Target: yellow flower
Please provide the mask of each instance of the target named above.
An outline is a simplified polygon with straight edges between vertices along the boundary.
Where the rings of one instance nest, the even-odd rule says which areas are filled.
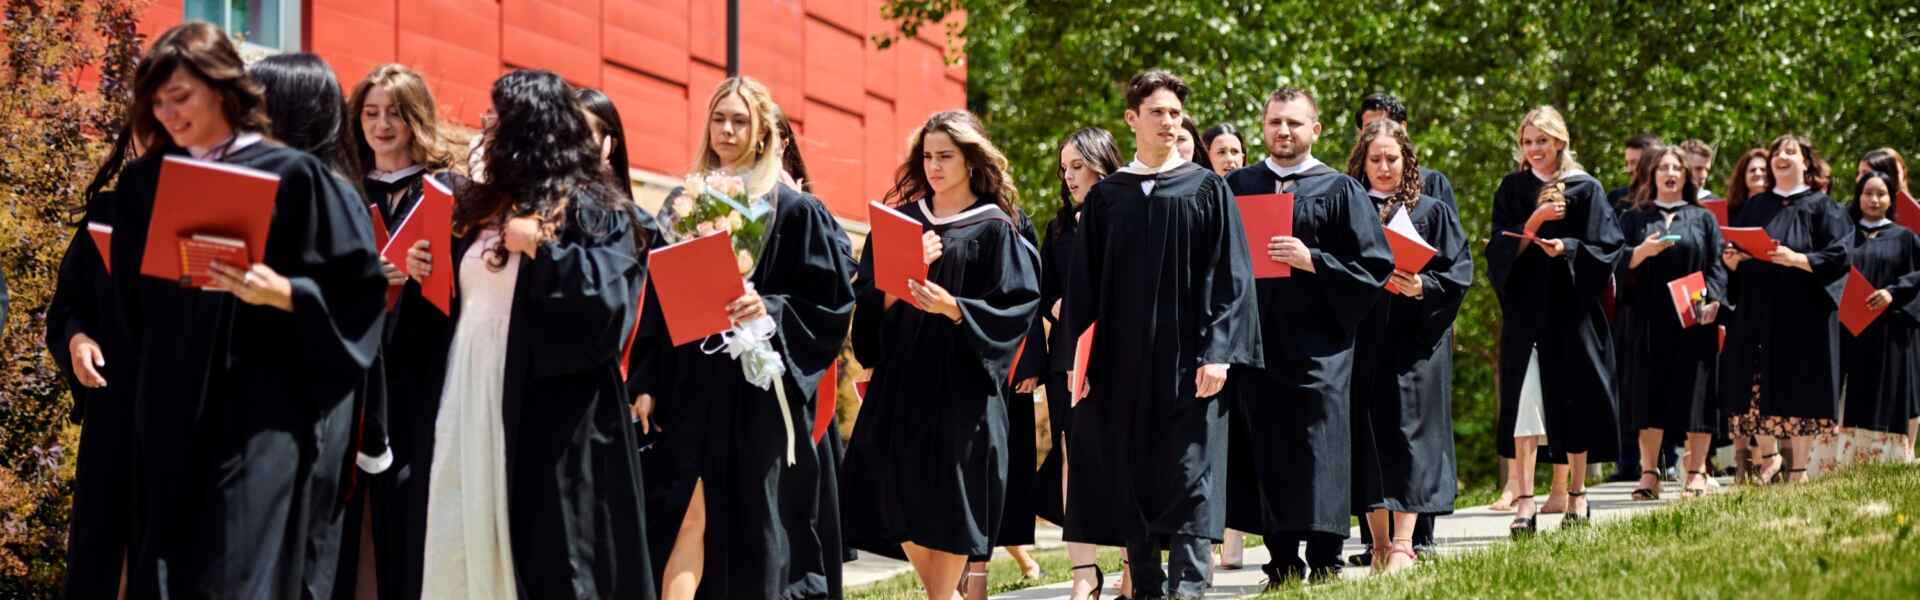
[[[736,212],[728,213],[727,219],[730,231],[737,231],[743,229],[745,224],[743,216]]]
[[[754,264],[751,254],[745,250],[737,250],[736,255],[739,271],[743,276],[751,272]]]

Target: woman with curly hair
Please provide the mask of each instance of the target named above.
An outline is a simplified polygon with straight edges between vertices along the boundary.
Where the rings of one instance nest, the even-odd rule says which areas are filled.
[[[1396,270],[1386,284],[1389,298],[1374,305],[1360,325],[1356,342],[1352,396],[1354,469],[1353,500],[1356,513],[1365,517],[1374,536],[1370,563],[1376,573],[1398,571],[1414,564],[1413,537],[1419,515],[1451,513],[1457,485],[1451,421],[1452,350],[1448,334],[1472,281],[1473,263],[1463,226],[1451,206],[1423,193],[1417,155],[1404,127],[1389,119],[1381,119],[1363,128],[1347,162],[1347,174],[1364,183],[1383,223],[1404,218],[1437,253],[1418,273]]]
[[[644,268],[635,234],[637,219],[632,203],[605,183],[598,141],[569,85],[552,72],[517,70],[497,79],[490,94],[497,119],[484,147],[488,179],[462,194],[454,212],[452,266],[459,301],[453,312],[454,333],[436,428],[428,505],[423,597],[653,598],[654,590],[646,553],[636,449],[619,362]]]

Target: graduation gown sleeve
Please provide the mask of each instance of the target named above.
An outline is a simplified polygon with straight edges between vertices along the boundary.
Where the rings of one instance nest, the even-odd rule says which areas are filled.
[[[801,220],[787,225],[775,224],[783,239],[768,244],[771,251],[803,257],[782,265],[783,269],[777,274],[757,268],[752,279],[761,294],[768,314],[777,324],[777,337],[790,374],[808,399],[813,397],[820,378],[836,358],[846,337],[855,302],[851,285],[854,269],[850,245],[837,222],[817,200],[803,203],[799,210],[774,210],[779,218]],[[782,186],[778,202],[803,202],[801,194]],[[773,264],[769,257],[763,254],[762,264]],[[766,284],[777,279],[781,285],[773,286]]]
[[[1260,367],[1264,364],[1258,320],[1258,296],[1255,292],[1248,244],[1233,193],[1221,178],[1211,177],[1204,181],[1198,197],[1206,201],[1207,219],[1202,222],[1201,239],[1205,241],[1210,261],[1204,264],[1197,276],[1204,294],[1204,330],[1198,358],[1192,366],[1224,364]],[[1099,281],[1089,269],[1086,276],[1093,281]]]
[[[617,357],[632,323],[635,294],[632,284],[642,270],[633,230],[635,220],[629,211],[577,211],[586,218],[569,226],[598,231],[599,235],[557,240],[540,245],[533,260],[522,262],[520,280],[534,285],[515,289],[517,294],[538,293],[533,316],[542,326],[528,331],[534,334],[534,377],[551,376],[593,368]]]

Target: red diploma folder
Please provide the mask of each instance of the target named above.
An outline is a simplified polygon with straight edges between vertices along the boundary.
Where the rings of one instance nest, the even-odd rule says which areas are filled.
[[[1012,387],[1016,384],[1015,378],[1020,361],[1024,353],[1024,344],[1025,338],[1023,337],[1016,346],[1016,352],[1010,365],[1007,378],[1007,386]]]
[[[744,282],[739,274],[739,264],[729,236],[723,231],[651,251],[649,255],[649,271],[673,345],[679,346],[728,330],[732,324],[726,306],[746,293]]]
[[[1701,309],[1707,302],[1705,298],[1706,286],[1703,273],[1697,271],[1680,278],[1670,281],[1667,285],[1673,305],[1683,327],[1692,327],[1699,324],[1701,317]]]
[[[1724,199],[1707,199],[1699,201],[1700,205],[1708,210],[1713,214],[1718,226],[1726,228],[1729,224],[1729,210],[1728,201]]]
[[[837,363],[829,365],[822,378],[817,389],[815,413],[812,420],[811,437],[814,444],[819,444],[827,431],[827,426],[836,415],[837,393]]]
[[[1267,250],[1268,242],[1275,236],[1292,236],[1295,197],[1290,193],[1236,196],[1236,201],[1243,225],[1254,276],[1258,279],[1290,277],[1292,265],[1273,260]]]
[[[368,213],[371,224],[374,241],[374,247],[384,253],[390,240],[391,233],[385,222],[382,212],[378,204],[369,204]],[[405,283],[401,285],[389,285],[387,292],[387,310],[392,310],[396,307]],[[404,262],[393,263],[404,270]]]
[[[1915,199],[1904,190],[1896,192],[1894,200],[1893,219],[1899,224],[1911,230],[1920,231],[1920,203],[1916,203]]]
[[[184,271],[183,254],[194,251],[216,252],[222,262],[236,261],[232,266],[245,268],[262,261],[280,179],[274,174],[238,166],[169,155],[162,163],[141,270],[142,274],[196,287],[194,282],[206,274]],[[239,242],[238,254],[200,244],[188,247],[187,242],[198,234]]]
[[[423,178],[423,197],[393,230],[382,251],[388,261],[404,269],[409,249],[419,241],[428,240],[433,268],[429,276],[420,279],[423,296],[443,312],[450,314],[453,289],[453,281],[458,264],[452,255],[452,217],[454,202],[453,193],[431,176]]]
[[[1754,258],[1765,261],[1777,246],[1777,242],[1768,236],[1764,229],[1759,227],[1721,227],[1722,236],[1737,248]]]
[[[1406,210],[1402,209],[1396,212],[1385,228],[1386,237],[1394,258],[1396,270],[1417,274],[1438,253],[1416,230]]]
[[[1857,338],[1887,307],[1882,307],[1877,310],[1868,308],[1867,299],[1878,290],[1863,276],[1857,268],[1851,268],[1844,287],[1839,309],[1839,317],[1842,324]]]
[[[637,338],[637,334],[644,314],[646,295],[647,279],[643,276],[637,289],[637,296],[635,300],[635,317],[623,345],[619,363],[619,367],[623,380],[628,379],[631,354]]]
[[[111,248],[110,241],[113,230],[111,225],[95,222],[88,222],[87,225],[89,234],[108,274],[111,274]]]
[[[1071,395],[1070,406],[1076,405],[1087,396],[1087,371],[1095,335],[1097,328],[1097,323],[1089,325],[1088,329],[1077,340],[1074,359],[1069,376]]]
[[[1532,242],[1537,243],[1544,240],[1528,232],[1519,232],[1503,230],[1498,233],[1504,236],[1515,238],[1524,242]]]
[[[877,288],[899,299],[912,298],[907,286],[909,280],[925,282],[929,273],[922,239],[924,232],[922,224],[901,212],[877,202],[870,202],[869,218],[875,282]]]

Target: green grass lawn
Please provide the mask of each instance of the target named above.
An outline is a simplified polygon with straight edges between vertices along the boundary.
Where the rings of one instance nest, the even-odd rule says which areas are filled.
[[[1285,590],[1265,597],[1370,598],[1627,598],[1660,597],[1735,598],[1920,598],[1920,541],[1913,537],[1914,521],[1920,517],[1920,465],[1876,465],[1857,468],[1808,484],[1739,489],[1581,531],[1554,531],[1523,542],[1498,544],[1485,550],[1429,560],[1410,573]]]
[[[989,563],[989,594],[996,594],[1066,581],[1071,578],[1071,565],[1064,549],[1045,551],[1029,551],[1045,572],[1042,578],[1032,580],[1022,579],[1015,562],[1010,558],[999,558]],[[846,592],[847,600],[923,600],[925,596],[915,575],[908,572],[862,588],[851,589]],[[1118,571],[1123,552],[1117,548],[1101,548],[1097,555],[1101,569],[1110,574]],[[1259,547],[1264,543],[1260,535],[1246,535],[1245,547]]]

